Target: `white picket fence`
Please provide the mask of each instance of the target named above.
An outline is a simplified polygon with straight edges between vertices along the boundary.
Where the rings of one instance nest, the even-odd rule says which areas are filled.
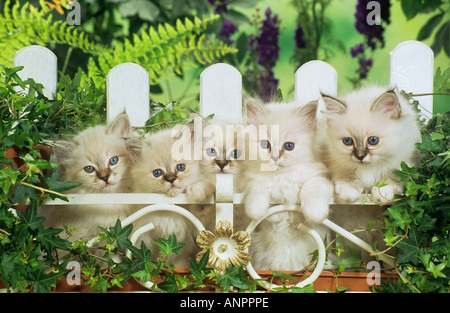
[[[150,114],[149,101],[150,97],[149,74],[145,69],[135,63],[125,63],[112,68],[107,77],[106,91],[107,95],[107,123],[112,122],[116,116],[126,110],[133,126],[143,126]],[[220,63],[209,66],[200,76],[200,114],[205,117],[214,114],[215,118],[238,123],[242,121],[242,77],[240,71],[229,65]],[[389,54],[389,84],[409,93],[433,93],[433,64],[434,58],[432,50],[423,43],[415,41],[406,41],[397,45]],[[177,205],[189,203],[183,194],[173,198],[159,194],[134,194],[69,194],[71,204],[141,204],[147,206],[121,222],[124,226],[151,212],[158,211],[168,211],[177,212],[192,221],[199,231],[206,229],[193,214]],[[320,92],[335,96],[337,92],[337,72],[329,63],[315,60],[304,64],[295,72],[295,101],[299,106],[320,98]],[[19,50],[14,58],[14,66],[25,66],[19,73],[22,79],[32,78],[44,86],[44,95],[53,100],[56,94],[57,73],[56,56],[49,49],[39,46],[30,46]],[[242,203],[242,194],[233,193],[233,177],[229,174],[216,174],[216,195],[205,202],[216,205],[216,222],[224,220],[233,223],[233,206]],[[309,277],[297,284],[299,288],[315,281],[323,270],[325,262],[325,248],[321,238],[316,232],[303,225],[302,229],[310,234],[318,245],[319,259],[316,267]],[[326,218],[323,224],[369,253],[375,252],[370,245]],[[430,118],[433,107],[432,96],[422,96],[418,99],[423,108],[421,113],[426,119]],[[154,225],[150,224],[136,231],[131,238],[135,243],[138,236],[152,229]],[[249,262],[247,272],[255,279],[261,278]],[[381,254],[379,259],[394,267],[393,259]],[[259,221],[251,222],[247,229],[250,233],[267,216]],[[60,200],[48,200],[46,204],[63,205],[68,203]],[[266,283],[265,288],[270,289],[276,288],[277,285]],[[286,209],[283,204],[279,204],[280,211]]]

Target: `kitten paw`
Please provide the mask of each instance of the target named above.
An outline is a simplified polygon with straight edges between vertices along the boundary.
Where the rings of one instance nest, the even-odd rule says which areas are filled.
[[[204,184],[200,183],[195,183],[187,187],[186,191],[186,195],[187,197],[195,202],[199,202],[203,201],[210,195],[207,189]]]
[[[307,222],[318,223],[322,222],[323,220],[327,218],[329,211],[329,205],[328,201],[325,200],[327,199],[314,199],[312,200],[304,201],[301,206],[301,208],[304,217]]]
[[[363,188],[357,188],[355,185],[348,182],[342,181],[336,181],[335,184],[335,192],[339,200],[349,203],[352,203],[357,201],[361,199],[362,197]]]
[[[401,194],[403,191],[403,187],[399,185],[395,184],[391,184],[381,187],[373,187],[371,191],[372,195],[371,194],[371,199],[375,202],[386,202],[394,199],[395,195],[397,194]]]
[[[245,203],[245,211],[248,217],[253,220],[258,220],[260,219],[267,214],[269,206],[269,203],[266,198],[258,197],[251,198],[246,200]]]

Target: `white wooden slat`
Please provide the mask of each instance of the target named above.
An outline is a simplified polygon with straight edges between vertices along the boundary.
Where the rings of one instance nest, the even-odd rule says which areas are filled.
[[[69,204],[78,205],[82,205],[103,204],[107,205],[114,204],[152,204],[156,203],[175,204],[193,204],[197,203],[187,199],[185,194],[181,194],[173,197],[164,194],[152,193],[107,193],[103,194],[95,193],[91,193],[89,194],[65,194],[69,197],[69,202],[59,199],[52,200],[48,199],[44,200],[43,204],[48,205],[62,205],[64,206]],[[208,198],[201,204],[215,204],[213,197]],[[85,207],[89,210],[89,205]],[[23,205],[28,203],[19,203]]]
[[[242,121],[242,75],[235,67],[223,63],[219,63],[210,66],[201,73],[200,78],[200,114],[204,117],[214,114],[215,119],[228,121],[238,123]]]
[[[432,50],[426,44],[416,41],[406,41],[397,45],[389,54],[389,82],[392,87],[396,87],[400,90],[403,90],[408,93],[418,94],[433,93],[433,87],[434,55]],[[421,110],[421,115],[429,120],[433,111],[433,96],[428,96],[413,97],[425,109]]]
[[[57,85],[57,57],[51,50],[42,46],[35,45],[31,46],[28,46],[19,50],[15,55],[13,59],[13,66],[24,66],[24,69],[18,72],[19,77],[24,80],[32,78],[35,82],[40,83],[44,86],[43,93],[47,98],[52,100],[56,99]]]
[[[149,74],[144,68],[137,64],[133,63],[123,63],[111,69],[107,76],[106,90],[107,102],[107,123],[111,124],[119,114],[126,112],[132,125],[137,127],[144,126],[150,115],[150,95]]]
[[[233,191],[234,191],[233,180],[233,174],[216,174],[216,195],[215,199],[216,203],[216,223],[222,220],[225,220],[229,222],[233,225],[233,200],[234,196]]]
[[[320,95],[322,93],[332,96],[336,96],[337,92],[337,72],[334,67],[323,61],[315,60],[313,61],[309,61],[298,68],[295,74],[295,100],[297,105],[301,106],[311,101],[319,100],[319,104],[318,111],[324,110],[324,105]]]

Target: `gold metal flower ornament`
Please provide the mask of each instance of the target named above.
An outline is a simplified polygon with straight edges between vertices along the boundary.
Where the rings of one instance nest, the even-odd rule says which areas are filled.
[[[196,258],[198,262],[209,248],[210,250],[210,254],[207,266],[213,268],[217,274],[224,274],[228,265],[231,264],[235,266],[247,265],[250,260],[250,255],[244,250],[250,246],[251,242],[250,233],[244,231],[240,231],[233,234],[231,223],[227,221],[219,221],[216,226],[214,232],[206,230],[201,231],[196,237],[196,241],[199,247],[203,249],[202,251],[198,253]]]

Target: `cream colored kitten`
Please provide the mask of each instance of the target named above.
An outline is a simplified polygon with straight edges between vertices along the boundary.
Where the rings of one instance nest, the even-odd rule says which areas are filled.
[[[174,156],[174,149],[180,141],[187,140],[181,145],[188,148],[191,144],[190,135],[182,138],[174,136],[173,130],[170,129],[153,134],[140,143],[140,152],[134,163],[131,173],[132,192],[139,193],[162,193],[172,197],[185,192],[188,199],[197,202],[203,201],[214,192],[214,186],[200,176],[199,162],[193,159],[191,153],[179,160],[180,155]],[[194,238],[198,232],[190,221],[179,214],[165,211],[152,213],[134,224],[136,229],[141,226],[150,222],[154,223],[155,229],[149,232],[143,239],[152,251],[158,251],[153,244],[160,238],[167,239],[171,234],[175,234],[178,241],[186,244],[181,251],[181,255],[174,255],[167,261],[178,267],[189,267],[188,259],[194,257],[197,249]],[[188,209],[195,212],[195,205],[183,205]],[[135,147],[137,143],[132,143]]]
[[[286,270],[300,269],[309,263],[310,258],[309,254],[318,248],[308,234],[297,229],[299,223],[308,223],[324,236],[322,228],[316,225],[328,216],[328,207],[333,197],[333,189],[325,168],[321,163],[315,160],[312,147],[317,107],[317,103],[309,103],[299,108],[295,103],[273,103],[264,105],[252,99],[246,101],[247,123],[256,127],[257,139],[249,139],[249,157],[245,173],[244,183],[246,187],[244,191],[245,211],[250,218],[257,220],[272,212],[271,202],[283,204],[300,204],[299,211],[303,214],[286,213],[276,214],[263,221],[252,235],[252,244],[250,248],[253,266],[257,269]],[[254,150],[258,152],[257,159],[254,159]]]
[[[326,109],[324,116],[318,128],[319,154],[329,168],[334,182],[338,202],[354,202],[361,199],[361,193],[369,192],[373,201],[385,201],[392,200],[395,194],[403,193],[404,186],[391,171],[400,167],[400,162],[404,161],[411,166],[417,162],[418,152],[414,144],[420,141],[420,132],[416,113],[412,107],[403,97],[397,95],[395,91],[380,87],[372,86],[348,94],[340,99],[322,95]],[[380,188],[374,187],[375,184],[386,179],[388,185]]]
[[[241,193],[243,189],[241,178],[245,169],[245,142],[242,135],[243,131],[243,125],[225,121],[215,120],[203,121],[202,134],[203,138],[202,157],[200,164],[201,172],[212,184],[216,185],[216,174],[227,174],[233,175],[233,184],[235,193]],[[245,230],[251,220],[245,215],[241,205],[234,205],[233,220],[233,224],[234,232],[241,230]],[[204,208],[205,219],[208,223],[204,226],[208,229],[214,229],[215,223],[215,205],[210,205]]]
[[[125,143],[125,138],[132,136],[131,126],[127,114],[120,114],[110,126],[98,126],[86,129],[78,134],[70,141],[59,141],[59,147],[53,148],[59,164],[60,174],[60,180],[67,181],[82,182],[81,186],[67,192],[70,193],[120,193],[127,192],[129,188],[124,182],[124,177],[128,174],[131,161],[129,152]],[[61,228],[65,222],[69,228],[75,227],[79,230],[73,234],[72,240],[83,238],[89,240],[95,237],[101,232],[98,226],[107,227],[114,226],[117,219],[122,219],[128,216],[129,212],[126,205],[87,205],[81,206],[68,204],[63,206],[41,206],[38,211],[39,215],[46,217],[44,224],[48,227]]]

